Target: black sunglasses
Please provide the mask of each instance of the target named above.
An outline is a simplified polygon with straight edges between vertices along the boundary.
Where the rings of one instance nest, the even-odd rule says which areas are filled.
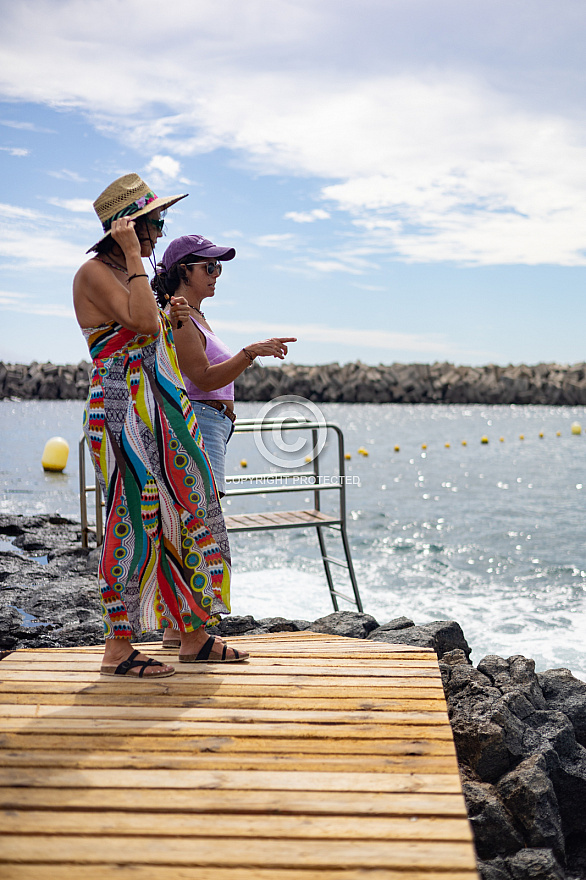
[[[156,220],[145,216],[146,223],[154,227],[159,231],[162,232],[164,228],[165,221],[163,218]]]
[[[185,264],[187,266],[192,266],[205,265],[207,274],[212,277],[217,271],[218,277],[222,272],[222,264],[217,260],[211,260],[206,263],[204,261]]]

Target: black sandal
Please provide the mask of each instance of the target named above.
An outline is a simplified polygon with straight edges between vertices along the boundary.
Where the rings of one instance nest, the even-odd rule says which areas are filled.
[[[140,672],[136,675],[129,676],[133,678],[143,678],[144,674],[146,668],[152,666],[164,666],[166,665],[152,658],[145,660],[134,660],[139,655],[140,651],[134,650],[128,658],[117,666],[102,666],[100,670],[101,674],[111,676],[116,675],[125,676],[132,668],[141,667]],[[174,669],[170,672],[164,672],[151,674],[146,678],[151,679],[168,677],[174,674]]]
[[[249,654],[244,652],[239,652],[235,649],[223,643],[222,657],[210,657],[215,641],[215,637],[209,635],[207,640],[197,654],[178,655],[179,662],[190,663],[194,663],[198,662],[203,663],[219,663],[238,662],[248,659]],[[234,657],[227,657],[227,650],[233,650]]]

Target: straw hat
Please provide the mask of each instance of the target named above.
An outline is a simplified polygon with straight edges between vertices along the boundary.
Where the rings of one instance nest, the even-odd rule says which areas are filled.
[[[187,194],[178,195],[169,197],[158,197],[136,173],[130,173],[119,178],[109,185],[92,204],[102,224],[104,235],[89,249],[88,253],[96,248],[99,243],[110,234],[112,221],[130,215],[134,220],[158,208],[167,208],[184,198]]]

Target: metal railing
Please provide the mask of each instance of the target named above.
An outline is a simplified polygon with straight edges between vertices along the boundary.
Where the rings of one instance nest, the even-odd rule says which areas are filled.
[[[363,608],[352,560],[346,525],[346,477],[343,433],[337,424],[329,422],[296,421],[243,419],[236,422],[234,435],[245,435],[273,431],[276,427],[284,431],[311,431],[314,451],[317,447],[318,432],[323,429],[334,434],[337,441],[337,473],[328,475],[328,481],[324,483],[320,467],[320,452],[314,455],[310,469],[299,471],[284,470],[258,474],[231,475],[226,477],[226,497],[229,501],[238,496],[271,496],[303,492],[313,495],[313,509],[308,508],[292,511],[272,510],[254,513],[230,514],[225,516],[228,532],[245,532],[300,528],[315,528],[327,583],[334,610],[339,611],[338,598],[355,605],[361,613]],[[103,542],[103,504],[99,483],[86,486],[85,439],[82,435],[79,447],[80,497],[82,546],[88,547],[90,535],[94,534],[97,546]],[[352,595],[340,592],[335,585],[331,566],[345,568],[348,574]],[[344,559],[329,555],[326,544],[326,530],[340,535]],[[337,492],[337,510],[332,515],[321,510],[321,496],[322,492]],[[93,492],[95,496],[96,528],[89,525],[87,495]],[[228,488],[237,483],[241,488]]]

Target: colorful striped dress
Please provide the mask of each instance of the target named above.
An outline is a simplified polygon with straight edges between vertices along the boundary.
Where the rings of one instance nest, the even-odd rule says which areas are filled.
[[[133,632],[171,628],[191,632],[220,613],[229,613],[230,560],[228,539],[215,482],[191,405],[186,394],[177,361],[169,318],[160,314],[160,331],[156,337],[138,334],[114,322],[83,330],[93,362],[89,395],[84,414],[84,429],[106,504],[105,534],[98,574],[106,638],[130,638]]]

